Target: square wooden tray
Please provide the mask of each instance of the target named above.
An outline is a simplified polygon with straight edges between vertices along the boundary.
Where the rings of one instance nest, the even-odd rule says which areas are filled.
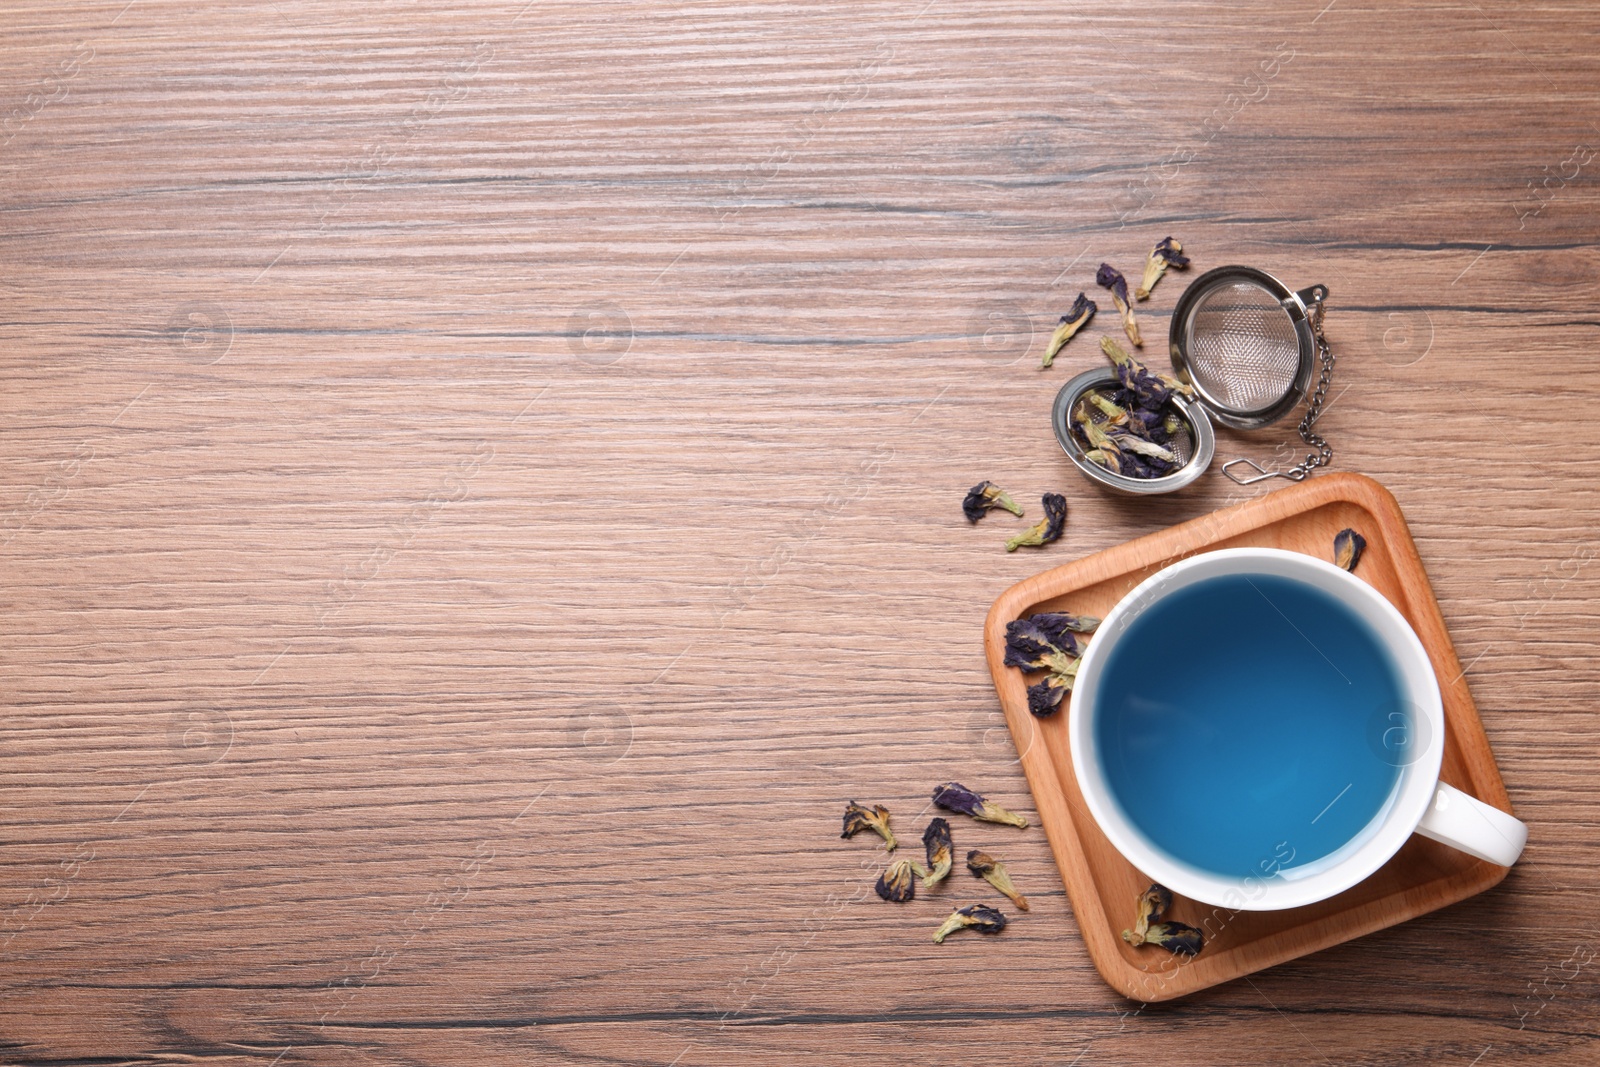
[[[1160,1001],[1180,997],[1405,921],[1492,888],[1508,871],[1416,835],[1377,873],[1343,894],[1312,906],[1275,912],[1236,912],[1178,898],[1170,917],[1204,929],[1207,943],[1199,956],[1184,960],[1157,948],[1128,946],[1119,933],[1132,924],[1136,899],[1151,881],[1114,850],[1087,812],[1072,770],[1064,712],[1042,721],[1027,712],[1027,675],[1002,665],[1006,623],[1040,610],[1102,616],[1135,585],[1166,565],[1201,551],[1242,545],[1280,548],[1331,559],[1334,534],[1351,526],[1369,543],[1355,573],[1386,596],[1410,622],[1428,651],[1443,694],[1446,731],[1441,779],[1509,813],[1507,794],[1422,564],[1397,502],[1387,490],[1369,478],[1348,473],[1326,475],[1135,540],[1029,578],[1007,590],[992,606],[985,625],[985,650],[1002,706],[1088,951],[1099,972],[1114,989],[1135,1000]]]

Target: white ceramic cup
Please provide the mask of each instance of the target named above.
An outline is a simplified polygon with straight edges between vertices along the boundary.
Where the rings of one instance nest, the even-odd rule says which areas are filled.
[[[1327,562],[1300,553],[1264,548],[1235,548],[1196,555],[1166,567],[1129,592],[1105,617],[1082,654],[1071,699],[1068,731],[1075,775],[1091,815],[1116,849],[1147,876],[1182,896],[1229,909],[1267,911],[1301,906],[1330,898],[1369,877],[1394,855],[1414,832],[1493,863],[1509,866],[1519,858],[1528,836],[1525,823],[1438,780],[1446,734],[1439,686],[1427,654],[1415,632],[1389,601],[1364,581]],[[1234,574],[1273,575],[1306,583],[1336,598],[1362,618],[1388,650],[1400,676],[1412,721],[1398,715],[1393,740],[1401,753],[1399,775],[1388,802],[1360,832],[1328,856],[1297,867],[1286,868],[1264,859],[1259,872],[1234,879],[1190,864],[1162,850],[1128,818],[1110,790],[1096,746],[1095,718],[1105,662],[1115,644],[1142,612],[1162,598],[1202,579]]]

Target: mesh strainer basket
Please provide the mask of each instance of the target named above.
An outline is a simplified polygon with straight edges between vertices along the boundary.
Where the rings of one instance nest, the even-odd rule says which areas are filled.
[[[1320,308],[1327,291],[1320,285],[1295,293],[1273,276],[1250,267],[1226,266],[1202,274],[1184,291],[1174,310],[1169,337],[1170,353],[1176,375],[1191,384],[1211,414],[1226,427],[1248,430],[1268,426],[1293,410],[1305,396],[1316,368],[1319,336],[1310,308]]]

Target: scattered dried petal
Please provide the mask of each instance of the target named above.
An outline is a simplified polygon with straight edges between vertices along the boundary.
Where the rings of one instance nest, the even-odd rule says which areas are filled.
[[[1147,259],[1141,284],[1135,291],[1135,297],[1141,301],[1147,299],[1156,282],[1162,277],[1168,267],[1181,270],[1188,268],[1190,261],[1188,257],[1181,255],[1181,245],[1169,235],[1156,245]]]
[[[1056,329],[1049,341],[1041,363],[1041,369],[1050,368],[1055,357],[1070,338],[1092,319],[1097,310],[1097,305],[1081,291],[1067,314],[1062,316]]]
[[[1018,516],[1023,515],[1023,510],[1000,488],[990,481],[983,481],[972,487],[968,492],[963,502],[963,511],[968,520],[975,523],[992,508],[999,507]]]
[[[940,943],[951,933],[964,928],[972,928],[981,933],[998,934],[1007,924],[1007,920],[998,910],[985,905],[971,905],[956,910],[948,917],[935,934],[933,939],[935,943]]]
[[[915,892],[915,865],[909,859],[902,859],[895,862],[880,876],[875,884],[876,893],[886,901],[900,903],[913,900]]]
[[[1128,295],[1127,285],[1124,276],[1108,264],[1102,263],[1097,271],[1096,280],[1098,284],[1110,290],[1113,301],[1121,316],[1124,330],[1130,341],[1136,347],[1142,347],[1142,339]]]
[[[932,800],[935,805],[944,809],[967,815],[980,820],[1026,828],[1029,824],[1026,819],[1014,814],[956,782],[948,782],[933,790]]]
[[[870,829],[881,836],[886,843],[886,851],[893,851],[897,846],[897,842],[889,826],[890,818],[889,810],[880,805],[868,808],[853,801],[848,802],[843,818],[843,831],[840,838],[850,838],[863,830]]]
[[[967,855],[967,866],[974,876],[985,879],[1001,893],[1012,900],[1021,911],[1030,911],[1027,900],[1016,888],[1003,864],[985,852],[978,850],[971,850]]]
[[[953,849],[950,826],[947,820],[941,817],[934,817],[926,829],[923,836],[927,865],[927,870],[923,872],[922,878],[924,886],[931,886],[947,877],[953,867]]]
[[[1334,540],[1334,561],[1336,565],[1347,571],[1353,572],[1358,564],[1367,546],[1367,540],[1353,529],[1347,528],[1338,533]]]
[[[1059,494],[1047,493],[1041,498],[1046,517],[1034,526],[1006,542],[1006,550],[1010,552],[1024,546],[1042,546],[1058,539],[1063,531],[1067,507],[1065,498]]]

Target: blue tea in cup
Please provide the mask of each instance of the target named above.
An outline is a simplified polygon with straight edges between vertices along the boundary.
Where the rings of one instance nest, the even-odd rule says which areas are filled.
[[[1339,599],[1307,583],[1274,574],[1222,574],[1199,580],[1148,606],[1125,630],[1105,662],[1096,728],[1098,754],[1110,793],[1130,821],[1159,849],[1202,870],[1237,879],[1269,869],[1291,870],[1330,856],[1358,838],[1393,801],[1401,765],[1368,742],[1373,720],[1384,721],[1406,698],[1400,675],[1378,634]]]
[[[1521,854],[1528,828],[1514,817],[1439,781],[1445,735],[1442,699],[1429,654],[1400,611],[1369,584],[1321,559],[1278,549],[1240,548],[1203,553],[1165,567],[1133,589],[1106,615],[1080,659],[1067,725],[1074,774],[1085,804],[1110,843],[1145,876],[1197,901],[1241,910],[1274,910],[1314,903],[1350,888],[1380,868],[1416,832],[1493,863],[1509,865]]]

